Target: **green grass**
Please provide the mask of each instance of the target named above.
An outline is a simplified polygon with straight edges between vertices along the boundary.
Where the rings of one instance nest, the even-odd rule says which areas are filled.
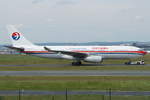
[[[55,91],[64,90],[68,87],[68,90],[106,90],[110,88],[114,91],[150,91],[150,76],[97,76],[80,76],[82,77],[76,76],[72,77],[66,76],[67,77],[55,76],[24,76],[0,76],[0,90],[17,90],[21,89],[28,90],[53,90]],[[0,55],[0,64],[9,65],[14,64],[16,64],[21,66],[16,67],[8,66],[0,66],[0,71],[8,70],[9,71],[18,70],[16,71],[24,70],[28,71],[33,70],[150,70],[150,66],[125,66],[127,65],[121,66],[72,66],[70,65],[62,67],[37,66],[23,66],[21,65],[31,64],[66,64],[71,63],[71,61],[65,60],[40,58],[32,56],[24,55]],[[103,96],[99,95],[69,95],[68,99],[71,100],[102,100]],[[112,96],[112,100],[150,100],[150,96]],[[47,95],[49,96],[24,96],[23,95],[22,100],[52,100],[52,95]],[[121,64],[128,60],[107,60],[102,63],[105,64]],[[19,96],[0,96],[0,100],[17,100]],[[54,100],[65,100],[65,96],[61,95],[61,96],[56,95]],[[148,64],[150,64],[150,55],[148,55],[143,58],[146,62]],[[104,100],[109,100],[109,96],[105,96]]]
[[[122,70],[144,70],[142,71],[146,70],[150,70],[150,66],[70,66],[56,67],[40,66],[25,66],[19,65],[21,66],[14,66],[16,67],[12,66],[14,67],[10,66],[0,66],[0,71],[37,71],[41,70],[45,71],[52,70],[59,70],[57,71],[64,70],[115,70],[115,71],[119,70],[117,71]]]
[[[42,58],[33,56],[25,55],[0,55],[0,64],[67,64],[72,62],[71,60],[55,59]],[[122,64],[126,61],[129,61],[127,60],[105,60],[104,59],[103,64]],[[147,64],[150,64],[150,55],[147,55],[141,58],[135,59],[132,60],[135,60],[144,59]]]
[[[17,90],[21,89],[28,90],[53,90],[55,91],[64,90],[68,87],[68,90],[106,90],[110,88],[114,91],[150,91],[150,76],[135,76],[131,77],[121,76],[101,76],[97,77],[92,76],[82,77],[64,77],[58,76],[60,77],[40,76],[10,76],[0,76],[0,90]],[[16,67],[8,66],[1,66],[0,69],[1,71],[8,70],[12,70],[10,71],[17,70],[17,71],[24,70],[28,71],[33,70],[150,70],[150,66],[70,66],[70,65],[62,67],[58,67],[38,66],[23,66],[21,65],[31,64],[66,64],[71,63],[71,61],[65,60],[52,59],[40,58],[31,56],[19,55],[0,55],[0,64],[16,64],[21,66]],[[102,100],[103,96],[99,95],[69,95],[68,98],[70,100]],[[150,96],[112,96],[112,100],[149,100]],[[50,95],[45,96],[41,96],[37,95],[39,96],[23,96],[21,100],[52,100],[52,96]],[[108,60],[103,62],[105,64],[115,64],[115,63],[119,64],[123,63],[128,60]],[[1,95],[0,100],[17,100],[19,96],[2,96]],[[57,96],[59,95],[55,95],[55,99],[53,100],[65,100],[65,96],[63,95]],[[150,63],[150,55],[143,57],[146,62],[146,63]],[[109,100],[109,96],[105,96],[103,100]]]
[[[40,90],[59,91],[65,91],[67,87],[68,90],[101,90],[108,91],[109,87],[110,89],[111,87],[112,91],[150,91],[150,76],[145,77],[143,76],[130,77],[120,76],[116,77],[116,76],[109,77],[111,76],[102,76],[98,77],[92,76],[88,77],[55,77],[43,76],[35,77],[31,76],[25,77],[17,76],[19,77],[11,76],[1,76],[0,79],[0,90],[17,90],[21,89],[26,90]],[[96,95],[68,95],[68,100],[109,100],[109,98],[108,96]],[[112,100],[150,100],[150,96],[112,96]],[[26,96],[21,96],[21,100],[52,100],[52,95],[24,95]],[[18,97],[20,96],[0,96],[0,100],[18,100]],[[54,95],[54,100],[66,100],[65,97],[65,95]]]
[[[6,64],[10,65],[11,64],[19,64],[17,65],[21,64],[19,65],[30,64],[59,64],[68,63],[68,61],[67,60],[55,59],[42,58],[33,56],[25,55],[0,55],[0,64]]]
[[[17,66],[0,66],[0,70],[3,71],[10,71],[8,70],[15,71],[24,71],[41,70],[150,70],[150,66],[134,65],[130,66],[126,65],[116,66],[103,65],[97,66],[98,65],[93,66],[87,65],[89,66],[71,66],[71,61],[69,60],[57,59],[53,59],[41,58],[32,56],[24,55],[0,55],[0,64],[3,65],[19,65]],[[103,64],[123,64],[123,63],[128,60],[104,60]],[[29,65],[31,64],[57,64],[61,65],[66,64],[65,66],[57,67],[51,65],[49,66],[32,66],[22,66],[25,65]],[[145,55],[143,59],[147,62],[145,63],[150,64],[150,55],[147,55],[146,57]],[[136,60],[138,59],[134,59],[132,60]],[[139,59],[141,59],[140,57]]]
[[[110,96],[95,95],[69,95],[68,98],[68,100],[110,100],[109,97]],[[150,96],[112,96],[112,100],[150,100]],[[23,96],[22,95],[21,100],[52,100],[52,96],[50,95],[46,95],[48,96]],[[18,100],[18,96],[4,96],[6,97],[2,96],[4,97],[0,97],[0,100]],[[66,100],[65,96],[64,95],[60,96],[56,95],[54,96],[54,100]]]
[[[25,77],[17,76],[19,77],[11,76],[1,76],[0,79],[0,90],[17,90],[21,89],[28,90],[52,90],[56,91],[59,90],[65,90],[67,87],[69,91],[70,90],[105,90],[111,88],[112,88],[112,90],[131,91],[150,91],[150,76],[144,77],[145,76],[133,77],[127,77],[123,76],[117,77],[102,76],[98,77],[91,76],[83,77],[59,77],[41,76],[37,77],[31,76]]]

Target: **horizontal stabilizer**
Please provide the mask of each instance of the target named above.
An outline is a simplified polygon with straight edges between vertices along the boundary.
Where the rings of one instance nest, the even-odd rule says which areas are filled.
[[[16,50],[20,51],[24,51],[24,48],[20,48],[11,46],[3,46],[5,47]]]

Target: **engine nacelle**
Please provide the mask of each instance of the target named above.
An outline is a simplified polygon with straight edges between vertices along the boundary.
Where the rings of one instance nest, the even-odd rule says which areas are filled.
[[[101,63],[103,60],[101,56],[89,56],[85,58],[84,61],[86,62],[97,63]]]
[[[67,59],[71,60],[76,59],[72,56],[68,55],[63,55],[61,56],[63,59]]]

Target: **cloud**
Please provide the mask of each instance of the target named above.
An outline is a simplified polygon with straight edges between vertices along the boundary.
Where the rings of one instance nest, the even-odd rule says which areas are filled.
[[[135,16],[136,21],[140,21],[140,22],[144,21],[144,17],[142,16]]]
[[[149,40],[150,34],[149,25],[150,27],[150,13],[148,13],[150,6],[149,7],[150,0],[122,0],[124,1],[118,0],[63,0],[4,0],[0,5],[1,18],[0,21],[0,29],[1,33],[7,33],[1,31],[5,30],[5,25],[12,24],[21,23],[24,25],[21,31],[25,33],[30,33],[26,35],[34,42],[40,42],[47,41],[51,42],[70,41],[70,42],[77,41],[107,41],[132,40],[133,37],[136,40]],[[7,42],[6,38],[1,38],[1,43]],[[7,34],[0,34],[0,37],[6,37],[7,39]],[[17,25],[18,28],[23,25]],[[44,39],[43,41],[41,38],[42,36]],[[108,35],[112,35],[109,38]],[[121,38],[115,38],[119,36]],[[51,35],[51,38],[48,36]],[[132,32],[132,36],[130,35]],[[82,37],[86,36],[86,38]],[[37,36],[37,38],[34,37]],[[143,38],[140,37],[143,36]],[[40,33],[45,33],[43,34]]]
[[[48,18],[47,21],[50,22],[54,22],[55,20],[51,18]]]
[[[68,5],[72,4],[76,4],[77,2],[77,0],[60,0],[56,3],[62,5],[67,5],[70,4]]]
[[[33,4],[41,3],[42,2],[47,1],[45,0],[33,0],[32,3]]]
[[[20,28],[24,25],[22,24],[15,24],[10,26],[14,26],[16,28]]]
[[[32,3],[32,4],[36,4],[41,3],[47,1],[52,3],[56,3],[54,4],[58,5],[56,4],[61,5],[65,5],[76,4],[78,0],[33,0]]]

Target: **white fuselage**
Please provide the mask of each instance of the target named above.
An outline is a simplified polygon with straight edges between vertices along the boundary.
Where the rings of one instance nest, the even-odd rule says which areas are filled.
[[[63,51],[76,52],[85,53],[90,56],[92,55],[93,56],[101,56],[103,60],[104,59],[124,59],[137,58],[142,56],[146,54],[147,53],[139,48],[131,46],[46,46],[52,50]],[[27,46],[23,46],[24,50],[25,49],[23,53],[24,53],[36,56],[50,58],[58,58],[71,59],[75,59],[75,58],[64,54],[52,52],[49,52],[44,49],[44,46],[32,46],[34,47]]]
[[[10,38],[10,39],[12,42],[12,46],[6,46],[12,49],[15,49],[20,51],[20,52],[32,55],[41,57],[54,58],[68,59],[72,60],[76,60],[75,64],[74,62],[71,64],[75,65],[74,64],[80,65],[81,63],[81,61],[91,62],[95,63],[102,62],[104,58],[105,59],[127,59],[140,57],[146,54],[147,53],[139,48],[131,46],[39,46],[35,45],[29,41],[24,37],[22,33],[21,33],[16,29],[14,25],[10,25],[7,27]]]

